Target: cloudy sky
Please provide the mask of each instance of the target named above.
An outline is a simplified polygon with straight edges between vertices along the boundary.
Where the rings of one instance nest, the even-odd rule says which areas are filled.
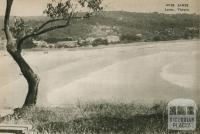
[[[200,0],[104,0],[103,7],[104,5],[104,10],[108,10],[108,11],[112,10],[116,11],[123,10],[121,11],[140,12],[155,12],[170,13],[165,11],[165,5],[168,4],[172,4],[172,3],[176,4],[180,3],[181,4],[189,4],[190,12],[188,13],[200,13]],[[42,13],[45,7],[46,7],[46,3],[51,0],[14,0],[12,12],[12,15],[21,16],[35,16],[42,15]],[[5,9],[6,0],[0,0],[0,15],[4,15]]]

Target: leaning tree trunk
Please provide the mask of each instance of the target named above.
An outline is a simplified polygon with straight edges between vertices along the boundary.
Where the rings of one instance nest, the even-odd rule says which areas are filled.
[[[6,10],[5,14],[4,23],[4,31],[6,36],[7,42],[7,50],[9,53],[13,58],[19,66],[23,75],[27,81],[28,83],[28,91],[23,107],[29,106],[33,106],[36,104],[38,88],[39,81],[39,77],[35,74],[31,68],[24,59],[21,55],[21,49],[18,49],[18,46],[22,44],[17,44],[17,43],[14,39],[10,30],[9,20],[10,18],[10,14],[12,6],[13,0],[7,0]]]
[[[30,106],[34,106],[36,103],[37,99],[38,87],[39,81],[39,77],[35,74],[31,68],[24,59],[21,55],[21,52],[20,52],[15,49],[10,48],[8,44],[7,46],[7,50],[19,66],[21,71],[23,75],[27,81],[28,85],[28,91],[23,107]]]

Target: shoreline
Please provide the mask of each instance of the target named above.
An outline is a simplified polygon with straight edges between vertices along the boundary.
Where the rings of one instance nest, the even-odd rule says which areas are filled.
[[[187,52],[187,54],[195,50],[197,41],[173,41],[173,43],[166,42],[162,43],[152,43],[148,45],[141,45],[137,43],[136,45],[125,45],[122,47],[112,47],[101,49],[90,49],[86,51],[79,50],[75,51],[69,51],[65,50],[61,51],[52,51],[45,55],[42,51],[28,52],[23,55],[41,77],[40,89],[38,101],[41,105],[46,105],[46,99],[43,98],[49,92],[66,86],[66,89],[76,88],[81,90],[73,90],[73,92],[77,91],[77,93],[84,94],[87,90],[89,94],[96,94],[97,91],[108,96],[107,89],[110,89],[110,94],[115,89],[119,92],[115,93],[123,96],[124,90],[121,94],[119,87],[127,90],[129,97],[133,97],[132,94],[138,94],[139,97],[142,92],[141,99],[145,92],[146,98],[160,98],[160,93],[166,92],[163,97],[172,97],[173,95],[183,96],[184,94],[181,88],[174,85],[161,79],[158,70],[160,70],[162,66],[166,65],[170,62],[183,59],[186,55],[182,54],[182,52]],[[2,93],[14,93],[9,96],[6,99],[8,103],[17,98],[19,102],[23,102],[23,98],[26,94],[26,84],[22,77],[18,75],[19,71],[14,62],[8,55],[4,57],[1,57],[2,73],[2,78],[1,85],[5,84],[5,86],[1,88]],[[117,84],[113,88],[113,81]],[[4,72],[8,72],[9,73],[4,76]],[[101,89],[104,88],[104,92],[97,89]],[[14,90],[16,88],[20,89],[18,91]],[[171,93],[166,90],[170,89]],[[90,82],[95,79],[97,81]],[[129,91],[133,92],[130,95]],[[157,93],[152,94],[152,91]],[[76,86],[81,85],[80,88]],[[177,93],[183,94],[179,95]],[[19,98],[19,96],[24,96]]]
[[[120,43],[104,45],[101,45],[94,47],[89,46],[83,47],[66,48],[38,48],[24,49],[23,48],[22,53],[25,52],[40,52],[51,51],[49,52],[54,51],[73,51],[90,50],[99,49],[114,48],[121,47],[138,46],[145,46],[151,44],[149,45],[153,45],[161,43],[163,44],[168,43],[172,43],[181,42],[179,43],[186,42],[192,42],[190,41],[194,42],[197,41],[195,42],[200,42],[200,39],[190,39],[192,40],[186,39],[179,39],[181,40],[176,40],[162,41],[158,41],[142,42],[138,42],[124,43]],[[8,52],[5,50],[0,50],[0,55],[1,53],[2,52]]]

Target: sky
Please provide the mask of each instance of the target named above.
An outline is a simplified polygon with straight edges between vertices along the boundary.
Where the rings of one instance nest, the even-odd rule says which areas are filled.
[[[200,0],[104,0],[103,4],[104,10],[109,11],[120,11],[139,12],[153,12],[172,13],[183,13],[182,11],[180,12],[176,11],[177,9],[177,7],[175,8],[176,10],[172,12],[166,11],[165,10],[166,6],[164,5],[169,4],[189,4],[189,7],[190,11],[186,13],[200,13]],[[43,10],[45,9],[46,5],[50,0],[14,0],[13,6],[12,10],[11,15],[20,16],[38,16],[42,15]],[[0,14],[1,16],[4,15],[6,3],[6,0],[0,0]]]

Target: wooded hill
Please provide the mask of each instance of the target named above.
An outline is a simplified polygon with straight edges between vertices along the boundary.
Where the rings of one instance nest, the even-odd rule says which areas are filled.
[[[200,15],[192,14],[173,14],[175,15],[156,13],[138,13],[119,11],[108,11],[102,12],[97,14],[91,18],[72,22],[70,27],[65,28],[50,32],[45,34],[40,37],[40,39],[49,41],[54,40],[52,41],[59,40],[65,40],[69,37],[75,40],[80,39],[84,39],[90,37],[98,38],[105,37],[110,35],[119,36],[121,41],[127,43],[125,42],[142,41],[151,41],[170,40],[186,38],[186,39],[191,38],[199,38],[199,33]],[[35,26],[41,23],[48,18],[40,16],[38,17],[22,17],[28,25]],[[0,17],[0,28],[3,29],[3,17]],[[1,36],[5,36],[2,30],[1,31]],[[140,35],[139,39],[136,35]]]

